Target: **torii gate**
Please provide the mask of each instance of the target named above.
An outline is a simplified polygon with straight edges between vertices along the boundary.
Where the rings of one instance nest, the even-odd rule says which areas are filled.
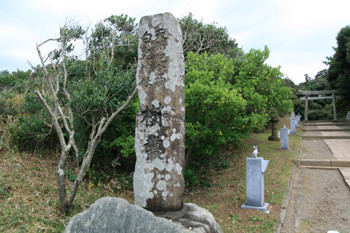
[[[299,95],[300,94],[306,96],[304,97],[300,97],[301,100],[305,100],[305,121],[308,121],[308,100],[328,99],[332,99],[333,105],[334,120],[337,120],[336,107],[336,98],[338,98],[341,96],[336,96],[337,91],[335,90],[326,90],[322,91],[300,91]],[[331,94],[331,96],[326,96],[324,95],[328,95]],[[319,95],[317,96],[313,96],[312,98],[312,95]]]

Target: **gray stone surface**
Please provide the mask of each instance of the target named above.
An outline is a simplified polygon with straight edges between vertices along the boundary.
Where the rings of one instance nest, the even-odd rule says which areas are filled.
[[[295,121],[295,117],[291,117],[293,118],[290,118],[290,128],[291,126],[290,133],[292,134],[296,134],[295,127],[296,129]]]
[[[261,157],[246,158],[246,177],[247,187],[246,191],[247,195],[247,201],[240,208],[247,209],[258,209],[266,212],[267,205],[269,204],[264,202],[264,174],[267,168],[269,160],[265,160]]]
[[[186,203],[180,212],[165,212],[162,214],[170,219],[156,217],[153,213],[144,209],[139,206],[130,204],[125,200],[119,198],[109,197],[105,197],[98,200],[87,210],[71,218],[65,230],[65,233],[101,233],[117,233],[121,232],[130,233],[170,233],[174,232],[188,233],[192,232],[209,233],[221,233],[222,231],[220,227],[215,220],[211,213],[206,210],[191,203]]]
[[[138,34],[139,39],[138,54],[138,63],[136,80],[140,102],[140,112],[136,115],[135,148],[137,158],[133,183],[134,187],[135,203],[149,210],[157,211],[180,210],[183,206],[183,197],[184,187],[183,168],[185,156],[185,107],[184,84],[184,60],[182,46],[182,37],[180,27],[175,17],[169,13],[164,13],[150,16],[146,16],[141,19]]]
[[[296,117],[298,121],[298,124],[300,124],[301,120],[301,116],[298,112],[298,115]]]
[[[280,132],[281,136],[281,149],[284,150],[288,150],[289,148],[289,130],[284,124],[284,128],[282,128]]]
[[[350,121],[350,111],[348,111],[346,118],[347,121]]]
[[[157,216],[162,216],[175,222],[181,223],[185,227],[194,231],[194,232],[207,233],[211,232],[212,233],[217,233],[215,232],[221,233],[222,231],[219,225],[215,220],[212,214],[207,210],[196,205],[192,203],[185,203],[184,208],[180,211],[167,211],[169,212],[156,213]]]

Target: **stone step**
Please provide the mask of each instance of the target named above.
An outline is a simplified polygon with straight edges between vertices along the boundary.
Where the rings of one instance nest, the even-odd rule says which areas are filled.
[[[337,136],[331,136],[315,135],[305,135],[307,136],[302,136],[302,139],[305,140],[321,139],[350,139],[350,136],[341,135]]]
[[[313,120],[305,121],[305,120],[302,122],[307,123],[335,123],[340,122],[342,123],[346,121],[338,120]]]
[[[304,131],[350,131],[350,127],[348,128],[330,129],[324,129],[320,128],[322,129],[316,128],[308,128],[304,127],[303,130]]]
[[[325,122],[323,123],[303,123],[303,126],[349,126],[350,124],[346,122],[328,122],[330,123]]]
[[[314,167],[327,168],[350,168],[350,159],[340,159],[342,160],[336,159],[298,159],[292,161],[298,166]]]

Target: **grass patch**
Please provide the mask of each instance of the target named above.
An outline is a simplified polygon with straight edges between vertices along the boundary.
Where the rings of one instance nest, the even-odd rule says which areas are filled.
[[[185,202],[191,202],[208,209],[212,213],[224,232],[275,232],[279,218],[280,210],[289,182],[293,166],[292,159],[296,159],[298,156],[302,130],[297,128],[297,134],[289,136],[289,151],[281,150],[281,143],[266,140],[271,134],[269,130],[263,133],[252,134],[250,139],[244,140],[244,146],[239,150],[233,150],[223,151],[218,157],[218,161],[226,160],[231,166],[226,169],[222,169],[218,172],[208,173],[208,178],[213,187],[194,190],[186,193]],[[270,203],[269,208],[272,207],[269,214],[264,213],[254,210],[240,209],[241,205],[246,201],[246,158],[251,156],[253,149],[253,145],[257,145],[259,152],[258,156],[270,161],[265,176],[265,202]],[[288,120],[284,119],[279,122],[278,129],[282,128],[284,125],[289,126]]]
[[[105,196],[117,196],[132,202],[132,194],[130,190],[126,190],[116,193],[115,184],[119,182],[111,180],[108,184],[93,185],[88,179],[84,181],[78,191],[72,207],[69,216],[60,217],[58,210],[59,203],[58,198],[56,170],[58,158],[51,156],[40,156],[29,153],[19,153],[11,151],[7,151],[0,154],[1,163],[0,164],[0,232],[63,232],[68,220],[74,215],[85,210],[98,199]],[[68,188],[72,183],[67,181]]]
[[[210,182],[207,188],[196,188],[186,191],[185,202],[191,202],[208,209],[212,213],[224,232],[273,232],[276,228],[279,217],[280,208],[287,188],[293,164],[291,160],[297,157],[301,136],[301,129],[299,128],[296,135],[290,135],[290,151],[280,151],[280,142],[272,142],[267,140],[270,133],[253,134],[250,139],[246,139],[243,146],[240,150],[228,149],[216,155],[217,160],[213,165],[213,169],[207,173],[206,177]],[[105,196],[111,196],[123,198],[133,204],[133,196],[131,184],[124,174],[105,183],[97,183],[92,180],[85,179],[78,191],[69,216],[60,217],[58,211],[59,204],[58,199],[56,173],[58,157],[53,154],[18,153],[2,143],[0,147],[0,232],[62,232],[70,218],[74,215],[85,210],[98,199]],[[272,208],[269,215],[253,210],[244,210],[239,207],[246,201],[246,185],[245,160],[253,151],[253,145],[257,145],[259,149],[259,156],[271,161],[265,174],[265,201],[271,203]],[[192,175],[193,181],[197,179],[194,175],[189,173],[188,177]],[[72,183],[67,180],[67,186],[70,187]],[[7,142],[4,136],[1,142]],[[280,121],[279,129],[283,126]]]

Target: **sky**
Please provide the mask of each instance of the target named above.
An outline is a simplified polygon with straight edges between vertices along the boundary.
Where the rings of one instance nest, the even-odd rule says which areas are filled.
[[[231,38],[235,39],[239,46],[246,52],[252,49],[263,49],[266,44],[270,51],[270,56],[266,63],[274,67],[280,66],[282,72],[297,84],[305,81],[305,73],[313,77],[320,71],[328,67],[322,61],[326,61],[326,57],[333,55],[336,45],[336,37],[340,29],[350,24],[350,0],[345,0],[93,0],[0,0],[0,71],[5,70],[12,71],[29,69],[28,60],[34,65],[39,63],[35,45],[49,38],[54,38],[58,36],[60,27],[64,24],[67,18],[73,19],[83,26],[92,25],[112,15],[126,14],[135,18],[138,23],[142,16],[170,12],[178,19],[192,12],[195,18],[206,23],[217,22],[218,26],[226,27]]]

